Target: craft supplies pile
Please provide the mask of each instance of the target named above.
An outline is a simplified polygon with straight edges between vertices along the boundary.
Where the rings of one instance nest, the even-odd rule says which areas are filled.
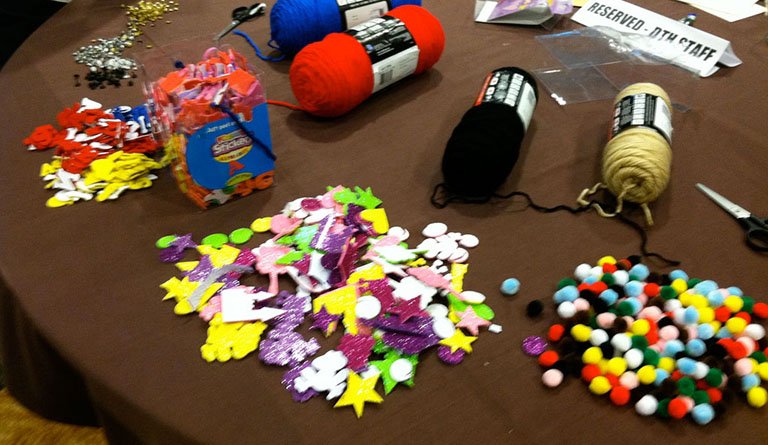
[[[436,346],[438,359],[451,366],[462,362],[483,329],[498,333],[502,327],[491,322],[495,315],[481,293],[464,289],[464,278],[468,270],[468,250],[480,242],[474,235],[448,231],[446,224],[430,223],[422,232],[426,239],[409,249],[409,230],[390,225],[381,201],[369,189],[336,186],[321,195],[292,200],[276,215],[254,219],[249,227],[205,236],[198,245],[190,235],[169,235],[158,240],[161,261],[176,263],[182,278],[174,277],[160,285],[166,292],[165,300],[175,300],[174,312],[179,315],[195,314],[209,324],[207,340],[201,348],[202,357],[208,362],[241,359],[258,349],[258,356],[265,364],[289,367],[281,380],[296,401],[304,402],[324,392],[327,400],[338,399],[333,407],[353,406],[357,417],[362,416],[365,403],[383,402],[376,385],[380,379],[386,395],[398,385],[413,386],[420,353]],[[321,350],[318,341],[297,331],[309,313],[312,327],[326,336],[339,336],[338,346],[312,359]],[[242,285],[239,281],[251,273],[269,276],[268,289]],[[297,283],[295,293],[278,289],[278,275],[288,274]],[[272,236],[254,248],[250,243],[253,236],[269,232]]]
[[[585,263],[576,267],[572,277],[562,278],[553,297],[559,321],[549,327],[546,340],[540,336],[528,336],[523,343],[525,353],[536,357],[544,370],[542,381],[548,387],[558,387],[568,375],[580,377],[595,395],[608,395],[612,403],[619,406],[634,403],[636,412],[644,416],[681,419],[689,415],[697,424],[708,424],[724,407],[723,398],[741,398],[756,409],[767,404],[768,394],[760,382],[768,379],[768,348],[764,326],[756,321],[768,318],[768,305],[745,295],[738,287],[721,287],[715,281],[692,278],[679,268],[664,276],[652,272],[635,258],[618,260],[606,255],[593,266]]]

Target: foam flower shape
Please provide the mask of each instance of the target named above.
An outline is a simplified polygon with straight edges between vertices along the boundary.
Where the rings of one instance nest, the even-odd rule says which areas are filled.
[[[30,150],[44,150],[53,147],[58,132],[51,124],[47,124],[38,127],[26,138],[22,142],[28,146]]]
[[[252,323],[239,322],[237,323],[223,323],[220,312],[211,319],[208,330],[208,336],[206,342],[201,348],[202,357],[208,362],[218,361],[225,362],[231,359],[241,359],[258,348],[262,333],[268,326],[264,323],[259,321]]]

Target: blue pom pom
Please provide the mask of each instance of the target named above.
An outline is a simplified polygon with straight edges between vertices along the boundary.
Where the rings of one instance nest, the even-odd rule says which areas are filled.
[[[682,270],[677,269],[670,272],[669,277],[672,280],[679,279],[683,279],[684,281],[688,281],[689,279],[689,275],[688,277],[687,273]]]
[[[714,419],[715,413],[714,409],[710,404],[706,403],[695,405],[690,414],[695,422],[700,425],[706,425]]]
[[[656,374],[654,383],[656,386],[660,386],[665,379],[669,378],[670,374],[665,370],[661,368],[656,368],[655,370],[655,374]]]
[[[520,281],[515,278],[508,278],[502,282],[501,288],[501,292],[506,295],[515,295],[519,291],[520,287]]]
[[[697,329],[698,333],[698,338],[702,340],[707,340],[713,337],[715,333],[713,326],[707,323],[704,323],[699,325]]]
[[[579,297],[579,292],[576,286],[570,285],[562,288],[555,292],[553,298],[555,303],[559,304],[566,301],[572,302]]]
[[[631,304],[632,304],[633,310],[632,314],[633,316],[637,314],[643,309],[643,305],[641,301],[637,298],[631,297],[624,300],[626,301]]]
[[[690,358],[687,357],[678,359],[676,363],[678,368],[680,372],[686,375],[691,375],[695,373],[696,369],[696,361]]]
[[[703,340],[699,338],[695,338],[688,341],[686,345],[686,351],[690,356],[695,357],[700,357],[705,353],[707,349],[706,345]]]
[[[593,284],[597,282],[598,280],[598,278],[593,276],[587,276],[582,282],[586,284]]]
[[[743,296],[743,292],[740,288],[735,286],[730,286],[732,287],[728,287],[727,290],[730,295],[739,296],[739,297]]]
[[[760,378],[755,374],[749,374],[742,377],[741,382],[742,389],[745,393],[750,389],[759,385],[760,383]]]
[[[694,285],[694,289],[698,295],[707,295],[714,290],[718,289],[717,283],[712,280],[704,280]]]
[[[644,286],[642,282],[636,281],[630,281],[624,286],[625,294],[629,297],[637,297],[642,294]]]
[[[600,293],[599,298],[603,300],[609,306],[611,306],[615,304],[619,296],[617,292],[611,289],[608,289]]]
[[[638,280],[643,281],[649,276],[650,272],[647,266],[643,264],[637,264],[630,269],[629,274],[637,278]]]
[[[679,340],[674,339],[667,341],[662,352],[662,356],[673,357],[678,353],[685,350],[684,344]]]
[[[730,338],[733,336],[732,334],[727,327],[723,325],[717,332],[715,335],[715,337],[720,339],[725,338]]]
[[[722,306],[725,298],[722,292],[718,290],[713,290],[707,294],[707,298],[709,305],[713,308],[717,308]]]
[[[692,306],[685,309],[683,315],[683,320],[686,325],[696,324],[699,319],[699,311],[694,307]]]

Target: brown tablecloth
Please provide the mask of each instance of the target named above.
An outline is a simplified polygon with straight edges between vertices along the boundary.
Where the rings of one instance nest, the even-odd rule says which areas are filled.
[[[55,122],[55,113],[87,96],[108,106],[143,102],[139,86],[94,90],[74,86],[72,75],[84,70],[73,62],[71,52],[95,38],[117,35],[126,20],[119,1],[77,0],[65,7],[30,38],[0,73],[3,138],[0,163],[3,209],[0,216],[0,271],[5,282],[0,308],[3,359],[11,392],[33,409],[49,417],[74,422],[104,424],[112,442],[295,443],[332,442],[417,443],[635,443],[768,442],[765,410],[750,409],[742,399],[727,403],[728,412],[706,427],[642,417],[591,394],[575,379],[552,391],[542,387],[539,366],[519,350],[523,337],[543,333],[555,314],[549,303],[542,319],[527,319],[524,306],[534,298],[550,302],[557,281],[583,262],[593,262],[604,255],[627,256],[638,252],[638,237],[629,227],[593,214],[540,214],[510,202],[433,208],[428,201],[433,187],[441,180],[440,159],[450,132],[473,101],[487,72],[501,66],[518,66],[530,70],[551,65],[552,59],[533,38],[547,33],[543,28],[478,24],[473,21],[471,2],[425,0],[425,5],[443,24],[448,42],[443,57],[432,70],[379,93],[344,117],[328,120],[270,106],[271,131],[278,163],[276,184],[272,188],[210,211],[200,211],[178,191],[167,171],[150,190],[128,193],[115,202],[79,204],[55,210],[43,206],[51,192],[44,190],[37,171],[51,153],[28,153],[20,141],[36,126]],[[195,317],[177,318],[158,285],[176,273],[172,266],[158,262],[154,241],[164,234],[193,232],[196,237],[246,226],[255,218],[275,214],[292,198],[317,194],[334,184],[370,186],[383,201],[391,222],[416,234],[430,221],[444,221],[453,230],[479,235],[482,244],[472,251],[466,287],[486,293],[504,333],[481,335],[473,353],[458,367],[446,367],[430,352],[419,363],[415,388],[393,391],[380,406],[368,405],[360,421],[349,409],[335,410],[322,398],[296,404],[279,383],[284,369],[265,366],[254,355],[238,362],[208,364],[199,357],[207,326]],[[768,258],[747,248],[739,225],[694,188],[696,182],[705,183],[760,215],[768,215],[766,117],[768,113],[766,18],[761,16],[730,24],[701,12],[695,26],[730,40],[744,64],[702,79],[684,73],[661,84],[675,101],[691,109],[674,115],[673,168],[670,186],[652,207],[657,224],[650,230],[650,248],[681,260],[689,275],[741,287],[745,293],[765,302]],[[606,140],[611,101],[558,106],[543,88],[518,165],[503,190],[525,190],[543,205],[573,203],[581,189],[598,181],[601,152]],[[238,1],[190,0],[151,30],[154,44],[220,31]],[[287,74],[289,63],[261,63],[255,57],[270,99],[294,101]],[[659,0],[637,2],[669,17],[682,17],[691,10],[685,4]],[[506,299],[497,291],[502,279],[514,276],[523,283],[519,295]],[[268,41],[268,20],[264,18],[242,27],[259,42]],[[249,56],[252,51],[237,38],[231,43]]]

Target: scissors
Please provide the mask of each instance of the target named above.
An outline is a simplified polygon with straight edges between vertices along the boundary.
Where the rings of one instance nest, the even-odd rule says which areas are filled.
[[[265,14],[267,6],[265,3],[257,3],[247,7],[243,6],[235,8],[232,12],[232,20],[230,24],[213,39],[215,40],[219,40],[225,36],[241,24],[247,21],[249,21],[257,17]]]
[[[702,184],[696,183],[696,187],[735,218],[746,230],[746,242],[750,248],[756,251],[764,252],[768,251],[768,220],[764,220],[752,215],[749,211],[739,206]]]

